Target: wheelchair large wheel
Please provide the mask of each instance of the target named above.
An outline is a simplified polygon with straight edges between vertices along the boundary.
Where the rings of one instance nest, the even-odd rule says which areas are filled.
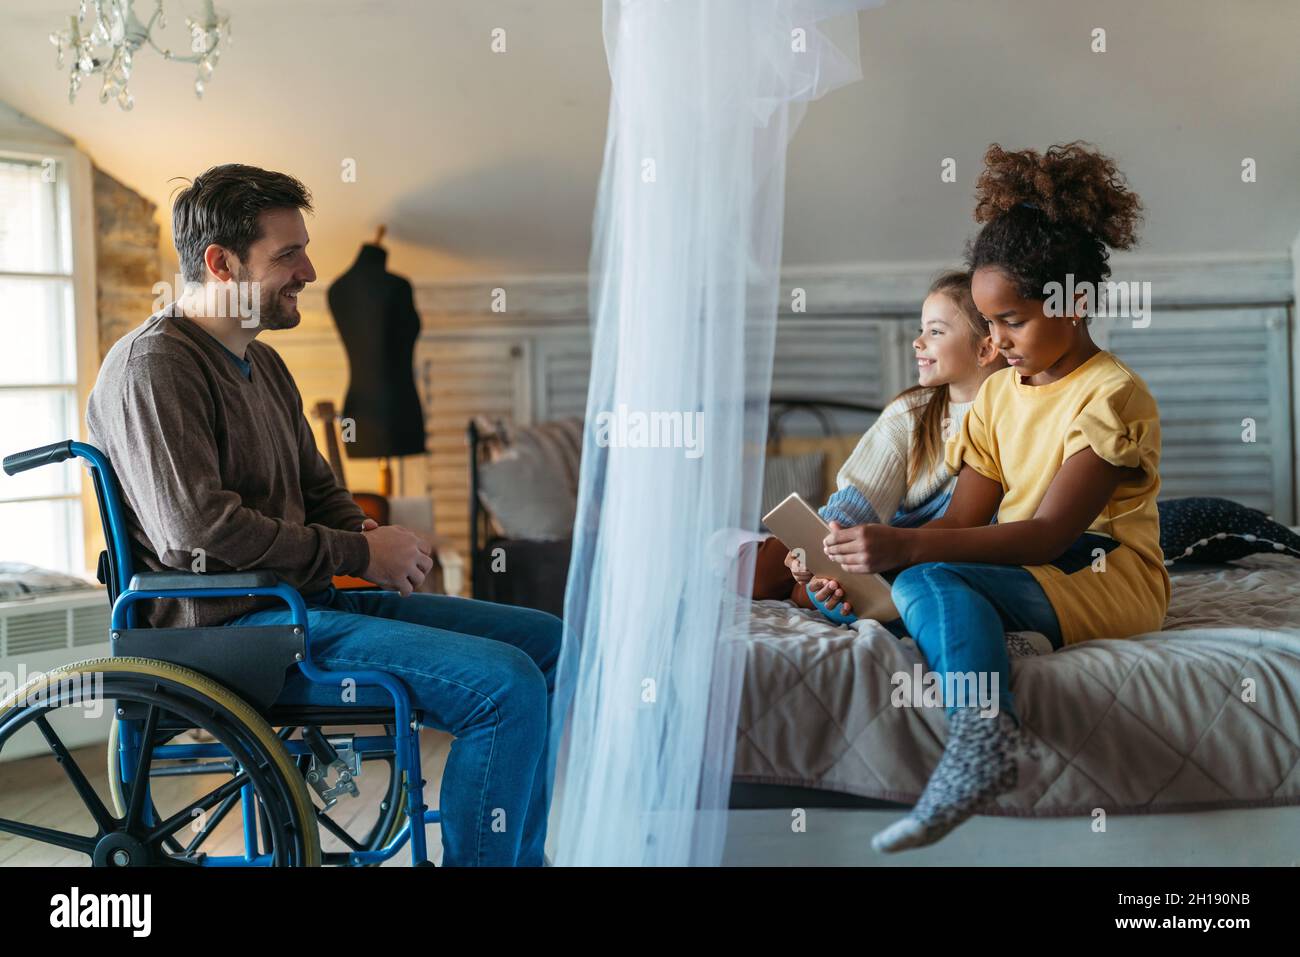
[[[84,834],[0,817],[0,831],[85,854],[95,866],[187,866],[203,864],[209,855],[198,848],[214,817],[222,816],[244,793],[252,792],[260,829],[258,862],[278,866],[318,866],[322,861],[313,805],[301,775],[275,732],[255,710],[227,689],[200,674],[167,662],[115,656],[72,664],[37,677],[0,704],[0,750],[16,734],[34,723],[66,774],[95,827],[95,834]],[[160,773],[154,749],[184,729],[202,728],[229,753],[234,774],[217,787],[199,795],[185,794],[169,803],[153,787],[117,789],[121,802],[115,814],[108,809],[52,727],[48,715],[59,708],[83,707],[97,701],[109,709],[128,707],[141,714],[133,780],[149,782]],[[198,836],[186,843],[188,829],[199,830]]]

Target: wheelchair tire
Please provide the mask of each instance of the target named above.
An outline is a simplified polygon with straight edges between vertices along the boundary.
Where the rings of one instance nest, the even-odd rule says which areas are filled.
[[[165,837],[150,839],[158,848],[142,844],[144,831],[155,826],[126,821],[127,802],[116,773],[108,774],[116,818],[104,807],[71,757],[43,717],[54,708],[81,705],[97,697],[106,702],[136,701],[150,706],[151,714],[176,715],[190,726],[205,728],[231,753],[281,840],[269,835],[271,862],[278,866],[320,866],[321,853],[314,806],[292,758],[267,722],[242,699],[202,674],[165,661],[114,656],[70,664],[38,676],[0,703],[0,749],[15,732],[35,721],[96,821],[99,833],[94,836],[74,835],[0,818],[0,830],[89,854],[93,863],[195,864],[195,859],[173,857],[162,850],[164,840],[175,847],[174,834],[188,823],[183,820]],[[93,695],[81,694],[82,676],[101,675],[102,683]],[[106,857],[118,843],[122,846],[110,862]]]

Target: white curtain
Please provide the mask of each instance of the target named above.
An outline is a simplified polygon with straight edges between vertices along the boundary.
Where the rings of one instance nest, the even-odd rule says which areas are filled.
[[[786,147],[806,102],[858,76],[856,9],[877,4],[866,0],[604,0],[604,37],[613,86],[590,262],[593,354],[577,515],[565,610],[568,632],[560,664],[551,744],[559,753],[551,844],[561,865],[658,865],[717,864],[723,848],[752,568],[737,568],[733,548],[741,533],[757,526],[782,243]]]

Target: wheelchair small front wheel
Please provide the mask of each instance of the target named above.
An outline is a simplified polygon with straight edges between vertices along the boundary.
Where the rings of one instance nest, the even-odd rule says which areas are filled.
[[[13,820],[0,805],[0,831],[85,855],[94,866],[188,866],[216,862],[201,846],[233,802],[251,798],[256,807],[253,816],[263,827],[253,829],[254,846],[220,861],[278,866],[320,866],[321,854],[313,804],[295,764],[272,728],[247,703],[208,677],[165,661],[116,657],[78,662],[38,676],[0,703],[0,751],[17,733],[34,724],[63,771],[94,826],[94,834],[78,833],[68,828],[66,817],[41,823]],[[103,706],[115,715],[135,714],[125,760],[133,772],[125,788],[117,774],[108,775],[115,806],[110,811],[58,735],[49,718],[57,710]],[[158,773],[156,749],[178,733],[201,727],[217,742],[235,771],[217,787],[196,795],[191,791],[163,796],[149,783]],[[42,804],[68,806],[52,799]]]

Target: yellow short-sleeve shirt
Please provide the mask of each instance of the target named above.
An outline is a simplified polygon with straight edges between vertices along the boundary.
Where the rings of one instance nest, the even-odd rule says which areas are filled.
[[[1064,461],[1089,446],[1100,458],[1117,466],[1142,468],[1142,477],[1121,484],[1084,535],[1061,556],[1048,565],[1025,566],[1042,587],[1057,614],[1065,644],[1100,638],[1121,638],[1160,629],[1169,603],[1170,583],[1160,547],[1156,500],[1159,490],[1160,428],[1157,404],[1142,379],[1115,356],[1102,349],[1060,380],[1041,386],[1027,385],[1014,367],[1001,370],[986,379],[960,429],[946,444],[945,462],[954,473],[964,465],[1001,484],[1004,494],[996,517],[1000,525],[1032,518]]]

